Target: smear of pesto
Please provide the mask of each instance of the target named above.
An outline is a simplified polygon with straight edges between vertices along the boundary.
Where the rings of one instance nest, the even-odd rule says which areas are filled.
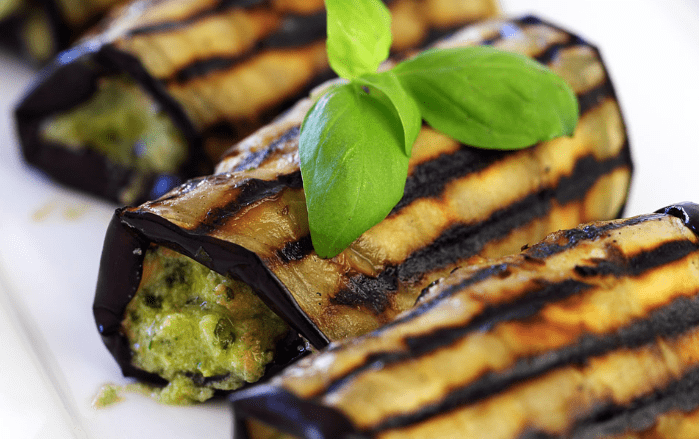
[[[89,100],[71,110],[48,119],[42,124],[41,135],[44,140],[58,142],[68,148],[76,150],[91,148],[105,155],[111,162],[142,171],[161,173],[175,173],[187,157],[187,144],[181,133],[153,99],[131,80],[124,76],[99,78],[97,90]]]
[[[261,301],[246,284],[225,277],[182,255],[161,247],[155,247],[148,250],[145,257],[142,281],[136,294],[127,307],[122,327],[130,342],[133,355],[132,363],[141,369],[158,374],[170,382],[160,393],[159,398],[162,402],[172,404],[185,404],[212,398],[215,389],[233,390],[248,382],[255,382],[261,378],[267,364],[273,359],[276,342],[288,332],[288,326]]]

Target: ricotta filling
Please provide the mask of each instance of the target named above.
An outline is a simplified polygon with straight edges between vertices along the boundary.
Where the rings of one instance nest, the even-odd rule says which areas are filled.
[[[136,367],[163,377],[170,383],[158,393],[162,403],[183,404],[205,401],[213,396],[215,390],[234,390],[246,383],[256,382],[264,375],[266,365],[274,358],[276,344],[289,330],[288,325],[265,305],[248,285],[217,273],[191,259],[164,247],[152,246],[145,254],[142,279],[136,294],[127,307],[121,329],[129,340],[132,353],[132,362]]]
[[[151,97],[129,78],[123,75],[99,78],[96,92],[89,100],[63,113],[59,113],[43,121],[40,128],[40,136],[44,141],[55,142],[70,150],[77,151],[88,149],[98,152],[103,155],[112,163],[134,169],[140,174],[157,173],[175,173],[187,159],[188,145],[182,133],[174,124],[170,117]]]

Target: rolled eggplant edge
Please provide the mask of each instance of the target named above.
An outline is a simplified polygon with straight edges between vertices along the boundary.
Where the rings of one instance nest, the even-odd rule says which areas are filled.
[[[71,31],[62,19],[55,3],[50,1],[38,5],[33,2],[19,0],[0,6],[0,46],[7,49],[35,66],[41,66],[48,62],[61,49],[67,47],[71,36]]]
[[[145,254],[151,243],[169,248],[191,259],[222,275],[235,278],[249,285],[269,308],[292,328],[276,345],[274,360],[266,365],[263,380],[272,376],[287,365],[311,352],[308,343],[319,349],[330,343],[325,336],[300,308],[289,292],[274,274],[270,272],[257,255],[237,245],[206,236],[191,234],[158,216],[150,213],[135,213],[117,209],[107,229],[100,264],[93,307],[95,323],[105,345],[120,367],[124,376],[162,386],[168,383],[161,377],[132,365],[132,354],[129,341],[121,330],[121,324],[128,304],[135,295],[140,284]]]
[[[262,383],[228,396],[233,413],[232,437],[236,439],[254,439],[249,430],[248,421],[254,421],[300,439],[359,439],[364,437],[341,411],[306,400],[302,399],[280,386]],[[624,415],[619,419],[604,421],[604,425],[592,426],[593,431],[604,431],[605,435],[624,434],[638,434],[653,428],[658,419],[666,413],[662,408],[669,404],[659,403],[646,408],[638,408],[638,416]],[[699,204],[687,201],[666,206],[654,212],[672,216],[680,219],[693,233],[699,236]],[[699,409],[699,400],[688,411],[683,413],[690,415]],[[672,394],[668,397],[683,401],[687,398],[681,394]]]
[[[89,40],[84,43],[60,53],[51,63],[41,70],[37,79],[28,90],[15,108],[15,122],[23,156],[26,162],[42,171],[59,183],[120,204],[134,204],[157,198],[189,178],[210,173],[214,165],[203,151],[201,138],[179,103],[170,96],[163,84],[151,76],[136,57],[96,40]],[[98,79],[103,76],[124,74],[160,106],[174,126],[182,135],[188,147],[187,157],[175,173],[148,173],[139,191],[129,199],[125,199],[123,192],[135,175],[134,168],[112,162],[103,154],[90,148],[71,149],[60,143],[41,137],[41,122],[52,116],[69,110],[89,100],[96,92]]]

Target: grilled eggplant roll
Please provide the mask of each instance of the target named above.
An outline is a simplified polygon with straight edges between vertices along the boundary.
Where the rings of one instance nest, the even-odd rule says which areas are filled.
[[[0,41],[29,59],[39,64],[47,62],[61,50],[65,49],[84,31],[109,9],[119,3],[124,3],[122,0],[0,0]]]
[[[481,256],[494,257],[518,252],[522,245],[542,239],[548,233],[584,222],[616,217],[623,208],[631,174],[629,148],[617,102],[597,50],[571,34],[531,17],[519,20],[497,20],[469,27],[444,42],[443,46],[488,43],[538,57],[565,78],[578,93],[582,114],[575,136],[552,140],[524,150],[507,152],[477,149],[458,143],[424,126],[414,146],[404,198],[383,222],[366,232],[336,258],[320,259],[312,249],[297,151],[299,125],[312,100],[306,98],[274,123],[262,129],[229,151],[215,175],[191,180],[160,199],[137,207],[117,210],[105,240],[94,307],[95,319],[104,340],[127,375],[153,373],[169,380],[195,377],[194,383],[219,384],[213,377],[228,377],[224,369],[176,366],[168,354],[158,354],[150,347],[174,346],[177,331],[158,330],[176,309],[197,308],[197,313],[215,302],[219,311],[236,308],[230,298],[243,297],[236,289],[251,290],[296,333],[320,349],[329,341],[366,333],[393,319],[398,313],[412,307],[420,291],[432,281]],[[282,333],[246,335],[245,326],[223,313],[209,319],[199,338],[215,357],[232,339],[256,338],[268,353]],[[182,285],[199,285],[209,274],[217,279],[206,288],[220,292],[206,299],[197,290],[185,293]],[[191,264],[184,258],[172,262],[174,255],[185,256],[202,265],[198,275],[185,275],[187,269],[166,268]],[[168,299],[168,290],[175,290],[179,303]],[[197,345],[188,339],[184,350]],[[203,266],[216,273],[204,274]]]
[[[125,205],[157,198],[187,178],[210,174],[222,151],[269,121],[315,86],[331,76],[325,48],[325,14],[322,0],[285,1],[171,0],[133,3],[118,10],[74,48],[60,55],[15,110],[18,129],[25,159],[60,182]],[[394,52],[421,46],[468,23],[494,15],[498,10],[495,0],[396,0],[388,2],[393,14]]]
[[[462,267],[425,290],[415,306],[389,324],[365,336],[332,344],[329,348],[290,367],[269,382],[232,395],[237,429],[236,438],[443,438],[600,438],[647,430],[662,416],[692,420],[679,414],[699,408],[699,205],[688,203],[668,207],[659,213],[608,222],[595,222],[553,234],[519,254]]]

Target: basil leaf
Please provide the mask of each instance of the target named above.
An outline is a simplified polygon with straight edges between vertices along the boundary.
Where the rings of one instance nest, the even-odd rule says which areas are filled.
[[[506,149],[518,149],[560,136],[573,134],[577,123],[579,110],[575,94],[563,80],[544,66],[529,58],[521,55],[500,51],[488,46],[430,50],[400,64],[393,69],[402,84],[417,101],[424,119],[434,128],[466,144],[483,148]]]
[[[402,126],[403,131],[404,147],[405,154],[410,157],[413,145],[419,133],[422,123],[422,119],[419,108],[416,102],[405,90],[393,72],[389,70],[384,72],[373,74],[364,75],[352,81],[367,86],[371,89],[375,89],[385,95],[396,114]]]
[[[318,100],[308,113],[301,128],[299,147],[300,164],[307,206],[309,224],[313,245],[319,257],[333,257],[343,250],[364,232],[384,219],[402,197],[407,176],[408,159],[403,150],[403,135],[400,129],[400,124],[393,110],[355,84],[345,84],[332,89]]]
[[[341,0],[326,0],[327,22],[327,49],[330,66],[341,77],[349,79],[368,73],[373,73],[377,71],[378,67],[388,56],[392,38],[390,28],[391,18],[390,13],[381,0],[357,0],[353,1]]]

